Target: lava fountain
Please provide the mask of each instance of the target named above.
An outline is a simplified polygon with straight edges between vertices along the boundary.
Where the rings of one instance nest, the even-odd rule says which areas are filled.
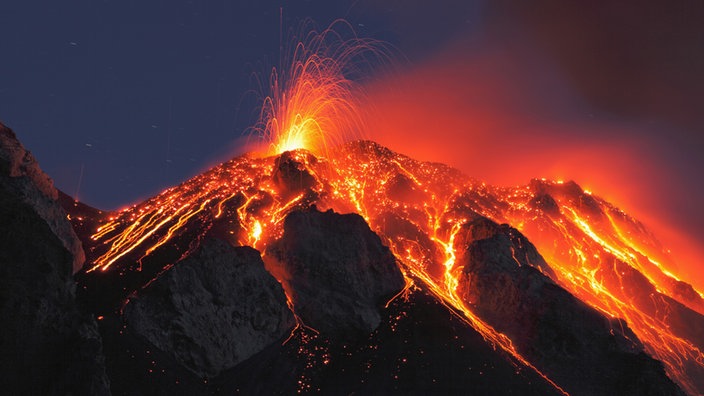
[[[258,123],[252,128],[252,134],[268,146],[265,151],[269,156],[297,149],[306,149],[316,155],[326,155],[329,148],[353,139],[360,139],[364,130],[359,103],[365,99],[359,79],[365,77],[365,68],[378,66],[387,61],[390,53],[388,45],[376,40],[358,37],[346,21],[338,20],[320,32],[311,29],[302,40],[294,39],[296,45],[285,54],[281,54],[283,69],[273,68],[269,80],[268,88],[269,94],[264,99]],[[309,31],[308,24],[303,24],[301,32]]]

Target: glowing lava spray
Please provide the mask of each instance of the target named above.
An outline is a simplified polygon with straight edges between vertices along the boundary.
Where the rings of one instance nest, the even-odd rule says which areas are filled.
[[[368,75],[368,70],[388,63],[390,47],[380,41],[357,37],[351,26],[345,20],[337,20],[321,32],[309,29],[310,22],[304,23],[300,32],[309,31],[303,39],[293,39],[297,44],[282,56],[280,69],[273,68],[269,80],[268,88],[269,94],[264,98],[258,123],[252,128],[252,133],[268,146],[265,151],[270,156],[297,149],[305,149],[316,155],[326,156],[331,148],[350,140],[362,138],[363,118],[359,112],[359,102],[365,97],[359,80]]]

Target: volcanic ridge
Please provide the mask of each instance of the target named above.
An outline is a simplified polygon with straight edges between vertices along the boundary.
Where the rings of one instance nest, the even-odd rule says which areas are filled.
[[[484,394],[659,395],[704,394],[704,302],[701,293],[672,273],[675,262],[643,224],[575,183],[534,179],[524,186],[494,188],[445,165],[418,161],[364,139],[332,147],[322,155],[298,149],[264,157],[244,154],[133,206],[112,213],[92,208],[56,190],[9,128],[0,131],[1,301],[3,363],[1,387],[22,393],[73,394]]]

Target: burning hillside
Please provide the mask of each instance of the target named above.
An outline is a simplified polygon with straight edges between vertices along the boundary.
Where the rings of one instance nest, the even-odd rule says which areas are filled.
[[[115,213],[99,214],[96,227],[85,242],[88,264],[78,280],[101,309],[118,308],[151,280],[197,251],[201,241],[219,237],[234,246],[251,246],[261,251],[268,270],[283,285],[299,325],[315,333],[334,324],[329,322],[312,324],[298,307],[307,304],[297,299],[301,292],[282,251],[281,238],[301,230],[300,226],[288,225],[290,215],[312,208],[359,214],[390,248],[406,282],[381,294],[401,300],[415,289],[434,296],[491,345],[504,351],[516,365],[530,367],[556,387],[570,393],[576,368],[556,358],[563,352],[584,358],[602,353],[607,344],[591,345],[593,338],[613,339],[615,349],[635,353],[640,350],[663,362],[669,376],[692,395],[702,391],[703,326],[702,295],[667,271],[669,257],[649,231],[636,220],[572,182],[532,181],[529,185],[513,188],[496,188],[471,179],[442,164],[419,162],[368,141],[358,141],[330,149],[328,159],[300,150],[263,158],[238,157],[140,204]],[[567,332],[575,344],[545,335],[544,321],[552,323],[550,331]],[[587,382],[598,381],[601,370],[581,369],[580,374]],[[594,327],[594,334],[577,332],[571,322]],[[78,229],[86,218],[71,216]],[[568,349],[552,355],[544,349]],[[324,236],[316,247],[329,243]]]

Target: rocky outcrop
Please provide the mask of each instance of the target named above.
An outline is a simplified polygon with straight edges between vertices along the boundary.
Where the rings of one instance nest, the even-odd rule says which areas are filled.
[[[286,297],[281,286],[266,270],[258,252],[250,247],[233,247],[219,239],[206,239],[196,252],[180,262],[142,291],[126,305],[125,314],[129,329],[145,339],[193,372],[201,376],[212,378],[224,370],[233,367],[287,334],[295,324],[294,317],[287,305]]]
[[[293,301],[295,311],[302,319],[304,323],[324,333],[347,335],[371,332],[380,324],[379,309],[387,299],[404,288],[404,279],[391,252],[372,231],[361,216],[354,214],[337,214],[331,211],[321,212],[313,207],[307,210],[290,213],[285,219],[283,237],[267,248],[267,257],[271,259],[270,270],[282,280]]]
[[[279,194],[284,197],[289,197],[304,191],[312,192],[310,190],[318,183],[316,179],[309,171],[308,165],[317,163],[317,158],[311,154],[303,151],[286,151],[276,158],[274,165],[274,171],[272,175],[272,180]]]
[[[101,339],[95,320],[78,309],[75,297],[75,286],[72,273],[83,260],[80,245],[56,199],[57,193],[48,177],[41,171],[33,157],[20,144],[12,131],[0,125],[0,319],[3,323],[0,330],[0,389],[9,394],[84,394],[96,395],[109,394],[109,382],[106,375]]]
[[[13,131],[0,123],[0,172],[3,176],[3,186],[32,207],[36,212],[47,224],[51,230],[59,239],[65,248],[72,254],[72,269],[74,273],[80,269],[85,261],[85,255],[80,241],[66,218],[66,213],[57,202],[58,198],[58,192],[54,187],[52,181],[40,168],[33,155],[23,147],[16,137]]]
[[[535,248],[514,229],[506,225],[498,225],[483,217],[463,226],[456,239],[455,249],[458,253],[457,264],[463,266],[457,293],[476,314],[497,330],[509,336],[518,351],[532,363],[571,394],[670,395],[682,393],[666,375],[661,364],[644,353],[642,345],[623,321],[608,318],[586,305],[557,285],[535,267]]]

